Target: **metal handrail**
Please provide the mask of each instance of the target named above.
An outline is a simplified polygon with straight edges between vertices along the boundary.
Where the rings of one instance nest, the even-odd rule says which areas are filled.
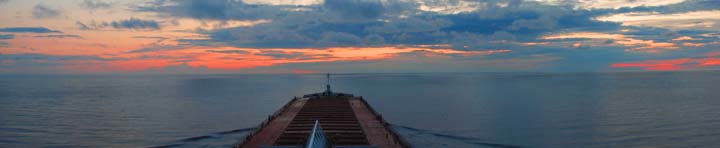
[[[413,146],[408,142],[401,136],[391,127],[390,126],[389,122],[388,122],[384,119],[380,113],[379,113],[371,106],[369,104],[361,95],[360,97],[358,97],[361,102],[365,104],[370,111],[376,115],[376,119],[383,123],[386,130],[390,131],[391,136],[394,138],[394,142],[404,148],[409,148]]]
[[[295,97],[288,102],[282,107],[271,115],[265,120],[258,125],[255,131],[250,132],[249,134],[245,136],[244,140],[239,143],[234,145],[233,147],[236,148],[242,147],[244,145],[257,133],[258,133],[268,124],[277,117],[288,108],[296,101],[300,99],[301,98]]]
[[[327,142],[325,138],[324,132],[321,127],[319,123],[319,120],[316,120],[316,121],[311,133],[310,132],[310,137],[307,143],[306,148],[326,148],[327,144]]]

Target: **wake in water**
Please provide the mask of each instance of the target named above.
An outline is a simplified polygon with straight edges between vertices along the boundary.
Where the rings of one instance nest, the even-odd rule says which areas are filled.
[[[159,146],[149,147],[152,148],[168,148],[201,147],[211,148],[216,147],[232,147],[232,145],[236,143],[238,139],[241,139],[250,132],[258,129],[254,127],[252,128],[244,128],[226,131],[219,132],[207,135],[198,136],[181,139],[174,142],[170,144]]]
[[[505,148],[521,148],[521,146],[488,142],[488,140],[484,139],[469,137],[460,136],[445,134],[429,130],[420,129],[412,127],[394,124],[390,124],[393,128],[398,130],[406,139],[416,147],[434,147],[438,146],[449,147],[455,147],[453,143],[459,142],[476,146],[490,147]],[[430,138],[435,140],[423,140],[424,143],[421,145],[417,145],[421,143],[416,141],[412,140],[418,137],[418,141],[422,139],[423,136],[433,136]],[[443,140],[438,140],[437,138],[445,139]],[[425,143],[427,142],[433,142],[431,143]]]

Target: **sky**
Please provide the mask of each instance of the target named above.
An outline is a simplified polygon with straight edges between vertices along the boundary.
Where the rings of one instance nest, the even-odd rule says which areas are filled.
[[[471,0],[0,0],[0,73],[33,73],[46,74],[69,73],[160,73],[186,74],[205,73],[361,73],[446,72],[584,72],[713,70],[720,69],[720,0]]]

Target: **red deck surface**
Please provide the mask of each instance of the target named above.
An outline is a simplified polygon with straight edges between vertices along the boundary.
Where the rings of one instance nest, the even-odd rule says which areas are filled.
[[[356,116],[364,131],[367,136],[369,143],[380,148],[403,148],[404,146],[399,138],[394,135],[396,134],[390,131],[384,121],[377,116],[369,107],[368,104],[357,98],[354,98],[349,100],[352,107],[355,112]]]
[[[380,148],[401,148],[410,147],[396,134],[392,130],[384,120],[360,97],[342,96],[315,96],[308,98],[298,99],[292,102],[278,113],[275,118],[271,118],[268,123],[257,131],[244,142],[236,146],[242,148],[257,148],[263,146],[302,146],[307,139],[315,120],[319,120],[322,127],[330,143],[334,146],[347,146],[370,145]]]
[[[252,135],[252,138],[248,139],[241,144],[236,146],[242,148],[257,148],[263,146],[269,146],[274,144],[274,143],[280,136],[296,115],[302,108],[307,100],[305,99],[296,99],[287,106],[287,108],[282,111],[273,119],[263,127],[262,127]]]

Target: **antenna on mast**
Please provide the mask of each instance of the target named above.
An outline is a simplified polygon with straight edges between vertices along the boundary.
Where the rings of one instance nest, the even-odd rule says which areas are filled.
[[[328,72],[326,76],[327,80],[326,89],[325,93],[330,94],[332,94],[330,83],[330,75]]]

